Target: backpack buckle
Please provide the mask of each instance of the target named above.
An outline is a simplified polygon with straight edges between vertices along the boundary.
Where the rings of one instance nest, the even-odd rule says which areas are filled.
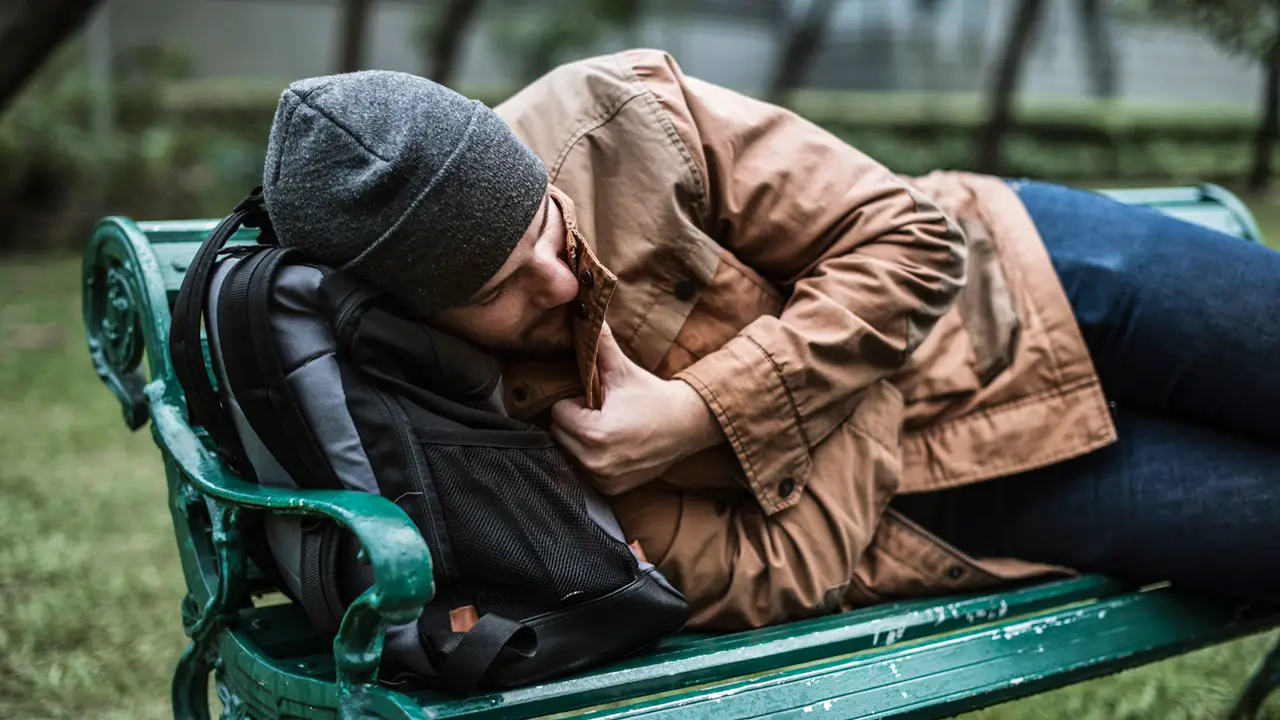
[[[252,190],[248,196],[235,206],[233,212],[251,211],[265,207],[262,186],[257,186]]]
[[[278,243],[265,202],[262,186],[256,186],[233,210],[233,214],[238,213],[244,214],[239,223],[242,227],[260,229],[259,244],[268,245],[277,245]]]

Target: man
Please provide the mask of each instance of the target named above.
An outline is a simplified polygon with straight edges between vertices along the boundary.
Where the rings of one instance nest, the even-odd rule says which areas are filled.
[[[920,594],[958,591],[1084,570],[1279,600],[1276,543],[1280,513],[1280,374],[1280,254],[1229,236],[1067,188],[946,171],[907,180],[788,111],[689,77],[663,52],[639,50],[569,64],[542,77],[492,112],[426,80],[396,73],[370,72],[301,81],[282,93],[263,175],[266,202],[281,240],[383,287],[409,312],[501,355],[509,412],[548,427],[608,495],[628,535],[687,594],[696,628],[747,628]]]

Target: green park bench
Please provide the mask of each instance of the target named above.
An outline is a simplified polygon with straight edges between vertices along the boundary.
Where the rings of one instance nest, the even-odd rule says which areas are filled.
[[[1144,588],[1098,575],[1012,586],[993,592],[910,600],[730,635],[687,633],[667,639],[642,654],[593,671],[520,689],[456,698],[425,692],[399,692],[376,681],[384,626],[414,619],[433,591],[428,550],[406,515],[387,499],[354,491],[289,491],[256,486],[225,471],[201,430],[187,425],[184,400],[165,349],[173,299],[195,250],[216,220],[145,222],[108,216],[93,231],[84,254],[84,320],[93,361],[103,381],[122,403],[126,425],[135,430],[149,422],[167,474],[169,505],[188,592],[180,605],[182,624],[191,641],[177,664],[171,690],[175,718],[208,718],[210,673],[226,718],[623,718],[715,718],[804,717],[814,712],[831,718],[944,717],[1125,669],[1280,625],[1280,607],[1197,595],[1163,584]],[[312,633],[300,608],[283,599],[247,559],[243,525],[263,511],[334,518],[358,535],[377,583],[351,606],[335,640]],[[1251,242],[1262,239],[1250,212],[1237,198],[1216,185],[1108,191],[1115,197],[1221,229]],[[1239,695],[1232,717],[1251,718],[1280,679],[1280,649],[1271,653]],[[256,231],[242,230],[236,240],[251,242]]]

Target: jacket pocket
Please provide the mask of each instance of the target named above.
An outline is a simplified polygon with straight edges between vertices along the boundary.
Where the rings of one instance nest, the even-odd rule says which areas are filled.
[[[968,238],[969,257],[967,281],[957,300],[957,308],[972,344],[974,372],[980,384],[984,387],[1011,365],[1021,332],[1021,324],[1010,288],[995,244],[985,223],[973,218],[966,218],[959,221]]]
[[[761,275],[744,264],[725,248],[719,248],[719,261],[710,283],[695,289],[691,307],[671,346],[654,371],[660,377],[670,377],[723,346],[760,316],[780,316],[787,300],[782,293]],[[676,296],[681,288],[674,288],[672,295]]]
[[[961,401],[987,387],[1011,366],[1020,340],[1021,324],[1014,296],[996,246],[985,224],[975,218],[964,218],[959,221],[967,235],[969,256],[965,284],[958,294],[953,309],[939,320],[929,335],[894,377],[908,403]]]

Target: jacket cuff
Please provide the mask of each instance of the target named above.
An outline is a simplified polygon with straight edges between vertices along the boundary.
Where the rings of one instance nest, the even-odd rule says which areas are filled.
[[[784,369],[757,343],[744,333],[674,376],[695,389],[714,413],[735,453],[758,504],[769,515],[796,504],[807,485],[811,465],[809,444],[800,426],[800,418],[793,398],[784,381]]]

